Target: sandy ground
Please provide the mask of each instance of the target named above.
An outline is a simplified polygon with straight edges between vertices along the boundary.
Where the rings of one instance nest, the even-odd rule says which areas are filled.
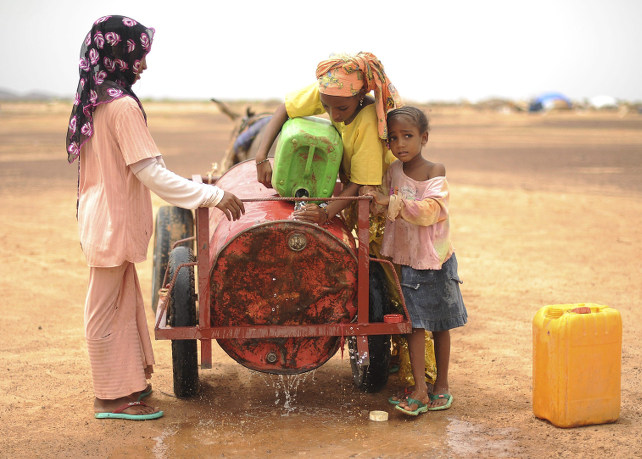
[[[451,388],[455,400],[451,409],[410,419],[390,408],[386,398],[401,385],[395,376],[380,394],[364,394],[353,388],[349,361],[338,354],[317,370],[294,379],[251,373],[214,346],[214,368],[200,372],[203,389],[197,398],[186,401],[173,398],[170,342],[154,341],[157,362],[152,402],[167,413],[162,419],[150,422],[98,421],[92,415],[92,390],[82,322],[88,271],[79,246],[75,219],[76,167],[67,165],[63,140],[70,107],[56,104],[5,104],[0,106],[0,285],[2,291],[0,333],[0,457],[390,457],[642,457],[642,359],[641,274],[642,235],[642,115],[564,112],[544,114],[481,112],[470,109],[433,108],[428,157],[446,163],[452,194],[452,225],[470,323],[452,333]],[[587,302],[608,305],[620,311],[623,323],[620,418],[616,423],[563,430],[533,416],[532,408],[532,318],[538,309],[548,304]],[[207,171],[222,156],[233,124],[211,104],[147,104],[150,128],[170,168],[187,177]],[[151,258],[137,267],[148,305],[151,287]],[[387,410],[391,415],[385,423],[368,421],[369,410]],[[152,312],[148,307],[148,320],[152,331]]]

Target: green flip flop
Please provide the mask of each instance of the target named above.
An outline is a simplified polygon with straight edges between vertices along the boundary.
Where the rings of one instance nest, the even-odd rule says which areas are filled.
[[[152,391],[152,387],[151,384],[148,384],[147,388],[146,386],[146,390],[140,393],[137,399],[137,401],[140,401],[150,395],[151,395]]]
[[[123,405],[116,409],[111,412],[105,412],[95,413],[95,418],[100,419],[114,419],[137,420],[148,420],[157,419],[163,416],[164,412],[160,411],[148,414],[140,414],[136,415],[132,414],[128,414],[121,412],[126,409],[133,406],[148,406],[144,402],[138,401],[130,402]]]
[[[408,406],[415,404],[418,406],[415,410],[410,410],[403,408],[398,405],[394,408],[402,412],[407,415],[414,416],[418,416],[419,414],[427,412],[428,408],[427,404],[423,403],[417,399],[407,398],[406,402],[407,402]]]
[[[442,400],[444,399],[447,400],[446,404],[438,406],[430,407],[428,409],[429,411],[433,411],[446,410],[450,408],[452,404],[453,398],[451,394],[443,393],[445,394],[429,394],[431,401]]]
[[[390,397],[389,396],[388,402],[393,405],[397,405],[404,400],[397,399],[401,397],[405,398],[412,393],[412,391],[409,387],[405,387],[407,388],[404,388],[403,393],[402,395],[394,395]]]

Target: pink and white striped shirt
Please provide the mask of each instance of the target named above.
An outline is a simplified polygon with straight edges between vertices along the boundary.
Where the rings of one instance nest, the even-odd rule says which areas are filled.
[[[117,267],[126,261],[137,263],[145,260],[148,246],[153,230],[153,215],[150,191],[134,174],[128,166],[144,159],[158,157],[160,153],[150,134],[141,110],[136,101],[130,97],[124,97],[98,106],[94,113],[94,134],[82,149],[80,159],[78,216],[80,240],[88,265],[94,267]]]

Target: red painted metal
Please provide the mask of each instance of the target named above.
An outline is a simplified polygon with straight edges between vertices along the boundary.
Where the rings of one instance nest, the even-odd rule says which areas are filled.
[[[209,208],[203,207],[196,209],[196,225],[197,251],[197,293],[199,297],[199,304],[210,305],[209,291],[208,287],[209,283],[209,259],[207,255],[209,247]],[[212,346],[211,339],[201,339],[201,369],[212,369]],[[209,319],[209,308],[199,308],[200,315],[199,319],[199,323],[208,323]],[[193,176],[192,180],[196,182],[202,182],[201,176]]]
[[[199,304],[206,305],[210,305],[209,288],[209,259],[207,255],[209,250],[209,246],[208,242],[209,236],[209,208],[200,208],[196,210],[197,252],[197,283]],[[211,339],[201,339],[201,368],[212,368],[212,346]],[[209,307],[199,308],[199,324],[208,324],[210,313]]]
[[[333,356],[344,336],[357,336],[357,351],[366,364],[368,360],[367,335],[408,333],[412,330],[404,304],[405,319],[400,323],[368,323],[368,284],[369,280],[368,227],[369,200],[365,198],[350,198],[359,200],[359,215],[358,244],[338,217],[322,226],[293,221],[293,200],[278,197],[273,189],[267,189],[257,182],[254,161],[235,165],[215,183],[233,192],[245,202],[246,213],[240,220],[230,223],[218,209],[199,208],[196,212],[197,265],[199,313],[199,325],[195,327],[167,327],[166,322],[166,305],[161,296],[157,310],[156,339],[200,339],[202,367],[211,367],[211,339],[217,339],[224,350],[241,364],[257,370],[282,374],[303,372],[317,367]]]
[[[246,213],[239,221],[229,221],[219,212],[211,212],[210,271],[211,325],[217,327],[268,325],[315,325],[349,323],[356,316],[357,264],[354,239],[337,217],[327,225],[321,226],[292,220],[293,202],[284,200],[256,201],[256,199],[278,197],[273,189],[267,189],[257,182],[255,165],[250,162],[237,165],[222,176],[217,185],[233,191],[240,199],[253,199],[245,203]],[[245,366],[257,370],[276,373],[298,373],[315,368],[327,361],[337,351],[340,341],[337,336],[302,336],[298,337],[259,339],[219,339],[219,345],[234,359]]]
[[[383,319],[385,323],[400,323],[402,322],[404,318],[402,314],[388,314],[384,315]]]
[[[282,325],[233,326],[225,327],[167,327],[164,323],[164,317],[161,315],[161,322],[154,335],[158,339],[253,339],[295,337],[336,336],[362,336],[382,334],[406,334],[410,332],[409,322],[390,324],[380,323],[301,325]]]
[[[358,269],[359,285],[364,286],[369,286],[369,247],[368,243],[361,243],[361,241],[369,241],[369,201],[360,201],[358,204],[358,221],[357,230],[359,242],[359,264]],[[363,318],[367,322],[369,315],[369,288],[361,288],[358,294],[358,317]],[[357,337],[357,351],[359,360],[364,365],[370,365],[369,355],[368,342],[365,336]]]

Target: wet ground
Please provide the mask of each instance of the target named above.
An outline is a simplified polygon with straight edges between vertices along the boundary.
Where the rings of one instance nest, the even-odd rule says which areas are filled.
[[[637,457],[642,449],[642,351],[641,276],[642,232],[642,116],[633,114],[573,112],[542,114],[478,112],[469,109],[433,107],[428,157],[446,164],[452,194],[451,216],[469,323],[452,334],[450,384],[454,400],[452,409],[409,418],[391,408],[386,399],[404,385],[394,374],[380,394],[365,394],[354,388],[346,350],[315,371],[298,377],[271,376],[249,371],[214,346],[214,368],[200,371],[202,390],[194,400],[179,400],[173,396],[170,342],[154,341],[156,364],[151,402],[166,411],[165,417],[153,422],[98,421],[93,418],[91,380],[83,335],[82,314],[88,273],[78,242],[75,217],[76,171],[64,158],[64,133],[69,111],[67,105],[0,105],[0,285],[2,292],[0,331],[0,455],[8,457],[412,457]],[[532,318],[539,308],[550,303],[602,303],[619,309],[624,324],[621,369],[621,413],[618,422],[563,430],[532,416]],[[169,167],[184,176],[206,172],[227,146],[232,123],[208,104],[147,104],[150,128]],[[151,251],[148,261],[137,266],[147,304],[151,300]],[[389,411],[388,422],[369,421],[369,410]],[[154,197],[155,209],[163,203]]]

